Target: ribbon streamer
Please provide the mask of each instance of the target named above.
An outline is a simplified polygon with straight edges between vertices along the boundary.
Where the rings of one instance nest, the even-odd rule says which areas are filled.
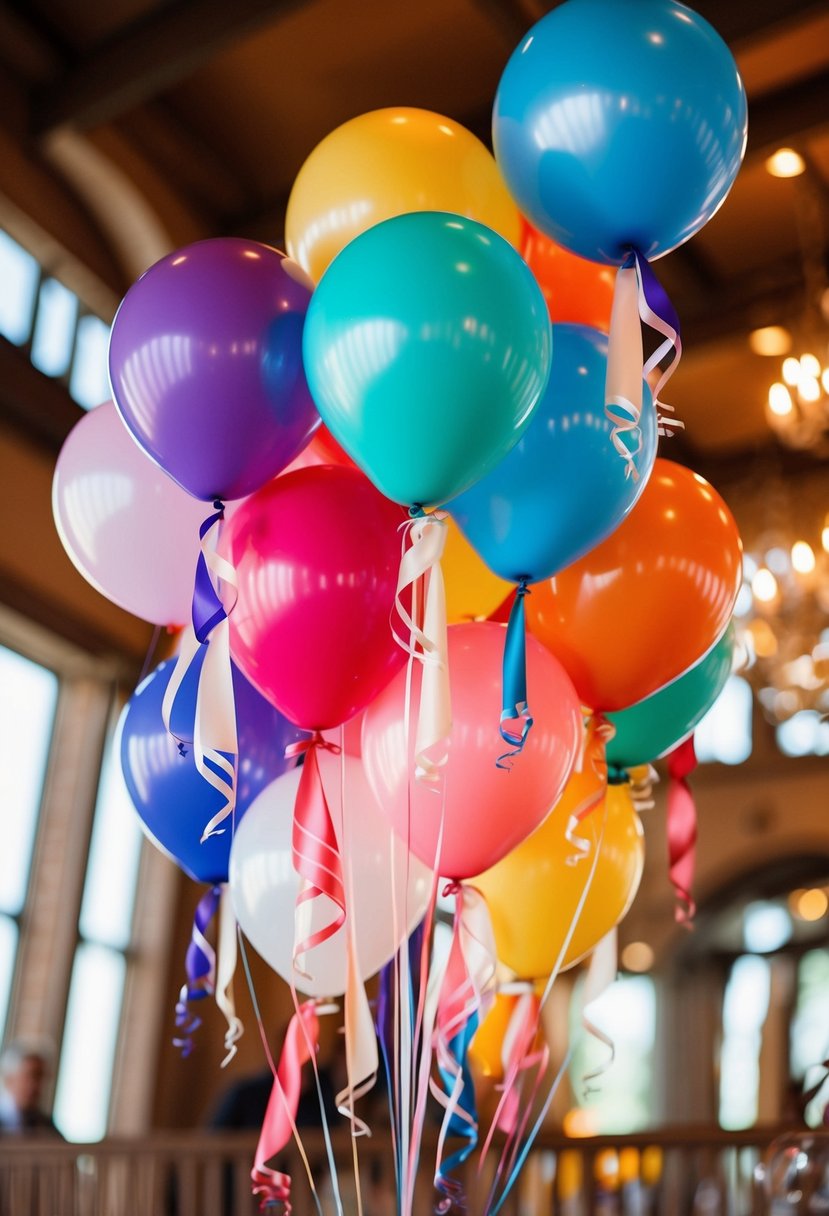
[[[224,516],[223,503],[216,499],[214,513],[200,525],[200,551],[197,563],[192,606],[192,623],[182,631],[179,654],[162,703],[162,716],[166,729],[176,737],[170,726],[177,692],[201,645],[207,647],[199,677],[193,737],[194,759],[199,773],[224,799],[223,805],[204,828],[202,841],[221,831],[220,825],[234,813],[238,745],[229,640],[228,608],[219,592],[222,583],[235,603],[236,576],[233,567],[216,552],[220,526]]]
[[[607,772],[606,747],[616,734],[616,727],[601,714],[595,714],[592,719],[575,771],[582,772],[587,764],[600,780]],[[604,788],[600,788],[597,792],[589,795],[570,815],[564,836],[573,849],[573,853],[567,857],[566,862],[572,867],[588,857],[592,843],[588,838],[578,834],[579,827],[583,822],[601,803],[605,795]]]
[[[498,1087],[504,1091],[505,1100],[499,1111],[494,1125],[509,1137],[513,1137],[517,1131],[523,1075],[536,1068],[540,1077],[545,1072],[549,1061],[549,1049],[545,1040],[539,1044],[540,999],[530,984],[519,996],[513,1009],[504,1035],[502,1050],[503,1076],[513,1078],[513,1084],[508,1088],[503,1084]]]
[[[637,252],[635,258],[637,275],[639,315],[644,322],[663,336],[665,340],[645,363],[643,370],[645,376],[655,369],[673,349],[674,356],[667,368],[663,370],[653,392],[654,404],[657,411],[658,430],[659,436],[670,436],[675,429],[684,429],[684,422],[674,418],[666,417],[665,410],[673,414],[673,408],[661,399],[662,390],[676,371],[682,356],[682,345],[679,319],[666,291],[662,286],[647,259]]]
[[[527,697],[525,596],[530,593],[526,578],[521,578],[517,587],[507,626],[503,662],[502,683],[503,687],[500,732],[502,739],[513,749],[497,757],[496,767],[509,771],[513,759],[522,751],[533,722]],[[519,722],[521,726],[520,732],[506,727],[507,722]]]
[[[595,1087],[590,1084],[606,1072],[615,1059],[615,1043],[593,1020],[589,1012],[590,1008],[609,987],[616,981],[618,965],[618,938],[616,926],[596,945],[591,957],[585,978],[582,996],[582,1024],[585,1031],[607,1048],[607,1057],[598,1067],[587,1073],[582,1078],[585,1096],[595,1091]]]
[[[292,1018],[288,1028],[258,1142],[251,1175],[253,1194],[260,1197],[260,1210],[264,1211],[270,1205],[282,1204],[285,1216],[291,1216],[291,1178],[267,1163],[287,1145],[296,1129],[295,1123],[301,1091],[303,1065],[309,1061],[318,1048],[319,1038],[319,1025],[315,1000],[303,1002]]]
[[[408,640],[398,633],[392,620],[392,635],[404,651],[422,664],[422,675],[415,747],[415,778],[420,782],[436,785],[448,758],[448,743],[452,729],[445,588],[440,562],[445,548],[447,532],[444,513],[436,511],[426,516],[420,508],[412,508],[410,520],[402,525],[403,548],[395,598],[396,613],[409,632]],[[411,588],[411,614],[407,609],[402,596]]]
[[[182,1058],[187,1058],[193,1050],[193,1035],[201,1024],[201,1018],[195,1016],[189,1006],[191,1002],[213,995],[216,981],[216,954],[206,935],[206,931],[219,906],[222,892],[220,886],[216,885],[208,890],[200,899],[195,912],[191,938],[186,951],[185,962],[186,983],[182,986],[176,1008],[176,1026],[181,1033],[173,1039],[173,1045],[181,1050]]]
[[[695,803],[688,781],[697,764],[692,735],[667,756],[667,765],[670,780],[667,803],[667,830],[669,857],[669,874],[676,894],[675,917],[678,924],[691,928],[696,909],[692,893],[695,868],[695,851],[697,836],[697,816]]]
[[[220,897],[216,984],[215,1000],[227,1023],[224,1041],[226,1055],[220,1067],[225,1068],[237,1053],[237,1042],[244,1032],[244,1027],[236,1012],[233,984],[237,961],[237,925],[228,885],[223,883]]]
[[[655,809],[655,801],[652,787],[659,782],[659,775],[653,765],[647,764],[630,771],[628,775],[630,782],[630,795],[634,808],[638,814]]]

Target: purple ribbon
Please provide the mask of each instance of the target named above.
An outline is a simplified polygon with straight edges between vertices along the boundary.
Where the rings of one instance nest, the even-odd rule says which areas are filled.
[[[191,936],[185,956],[186,983],[182,986],[176,1006],[176,1026],[181,1033],[173,1039],[174,1046],[180,1049],[183,1058],[187,1058],[193,1050],[193,1035],[201,1024],[201,1020],[188,1007],[189,1003],[213,995],[215,987],[215,971],[216,955],[205,934],[218,909],[221,896],[221,886],[215,885],[202,896],[196,908]]]
[[[211,578],[203,552],[200,551],[197,563],[192,604],[192,619],[194,631],[199,642],[206,643],[213,629],[228,616]],[[199,529],[200,542],[204,539],[213,526],[224,519],[224,504],[220,499],[216,499],[213,504],[215,513],[203,521]]]
[[[642,255],[637,252],[635,258],[643,293],[650,309],[673,329],[678,335],[680,332],[680,322],[675,309],[667,293],[655,274],[650,264]]]

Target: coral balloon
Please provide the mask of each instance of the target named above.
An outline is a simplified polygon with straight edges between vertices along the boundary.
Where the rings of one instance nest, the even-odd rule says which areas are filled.
[[[312,730],[329,729],[349,720],[380,692],[403,663],[404,656],[389,629],[389,616],[394,600],[400,556],[399,526],[403,518],[401,511],[381,496],[358,470],[333,465],[300,470],[275,479],[239,506],[230,520],[220,546],[237,570],[238,598],[230,617],[231,651],[236,662],[254,685],[293,722]]]
[[[441,565],[445,582],[447,618],[450,624],[489,617],[501,605],[512,589],[509,583],[500,578],[490,570],[468,542],[452,519],[448,517],[446,543]]]
[[[659,459],[639,501],[617,530],[588,554],[550,580],[534,586],[526,604],[528,626],[559,659],[570,676],[584,704],[601,711],[624,709],[651,695],[697,663],[721,636],[731,616],[741,579],[741,545],[736,523],[721,497],[701,476],[669,461]]]
[[[540,286],[547,302],[551,322],[579,324],[609,333],[615,279],[615,273],[608,266],[580,257],[559,245],[524,221],[521,248],[522,253]]]
[[[105,597],[133,614],[158,625],[180,625],[190,618],[194,575],[199,548],[198,534],[205,507],[183,491],[139,449],[112,404],[108,402],[84,414],[69,433],[58,457],[53,482],[52,501],[55,524],[65,550],[83,577]]]
[[[219,238],[190,245],[156,263],[130,288],[113,321],[109,351],[109,371],[115,403],[130,431],[148,455],[190,494],[203,500],[245,497],[280,472],[307,443],[319,420],[308,391],[302,365],[302,332],[313,285],[298,265],[281,253],[257,242],[234,238]]]
[[[319,463],[342,465],[353,468],[353,462],[344,450],[336,441],[325,426],[321,424],[314,434],[308,446],[319,459]]]
[[[562,669],[535,639],[527,638],[527,665],[536,722],[510,772],[498,770],[494,762],[504,747],[497,728],[501,703],[501,666],[504,643],[504,627],[487,621],[449,626],[449,664],[452,677],[453,729],[442,793],[414,780],[404,726],[406,675],[403,671],[369,707],[364,718],[362,752],[368,779],[385,814],[415,855],[450,878],[461,879],[476,874],[503,856],[541,823],[564,787],[581,744],[582,724],[577,696]],[[420,672],[416,668],[413,679],[413,721],[419,701]],[[439,858],[435,862],[444,807],[443,835]]]
[[[746,149],[747,106],[744,86],[730,49],[706,20],[676,0],[568,0],[543,17],[527,34],[510,59],[500,81],[493,113],[493,141],[499,168],[519,208],[537,228],[580,256],[620,266],[632,246],[649,260],[665,254],[693,236],[715,214],[735,180]]]
[[[559,804],[538,830],[490,870],[474,879],[473,885],[485,895],[491,915],[499,959],[524,979],[535,979],[551,974],[578,909],[604,823],[598,861],[588,893],[563,959],[565,969],[583,958],[626,915],[640,884],[644,863],[644,840],[641,826],[626,785],[607,786],[605,800],[581,824],[577,834],[590,842],[590,849],[576,865],[569,864],[576,851],[565,835],[570,815],[582,797],[574,776]]]
[[[520,238],[520,216],[497,170],[494,159],[482,142],[454,120],[426,110],[396,106],[357,116],[334,130],[314,150],[299,171],[288,202],[285,231],[288,251],[317,282],[333,258],[360,233],[384,220],[409,212],[442,211],[466,216],[491,227],[516,246]]]
[[[342,757],[345,801],[341,801],[341,759],[322,752],[317,758],[343,862],[348,913],[353,919],[361,979],[366,979],[378,971],[393,955],[399,943],[394,931],[405,938],[425,914],[433,881],[429,870],[396,843],[367,783],[359,759]],[[282,977],[313,997],[337,996],[346,989],[346,927],[309,952],[304,961],[311,978],[296,973],[292,965],[295,906],[302,881],[293,868],[291,841],[294,805],[301,773],[292,771],[269,785],[250,808],[236,832],[231,853],[229,881],[234,908],[241,928],[259,953]],[[309,924],[302,929],[303,937],[308,937],[331,921],[325,899],[309,904]]]
[[[304,357],[309,386],[325,423],[337,441],[386,496],[407,506],[441,503],[461,492],[494,466],[520,438],[543,391],[550,371],[551,332],[541,291],[518,253],[498,234],[476,222],[446,213],[424,212],[392,218],[363,233],[348,245],[330,266],[314,294],[305,326]]]

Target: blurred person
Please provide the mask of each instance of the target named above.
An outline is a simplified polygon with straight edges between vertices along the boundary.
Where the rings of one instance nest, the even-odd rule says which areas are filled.
[[[43,1108],[43,1091],[51,1072],[52,1052],[44,1043],[22,1039],[11,1042],[0,1056],[0,1136],[45,1135],[60,1136],[51,1117]]]

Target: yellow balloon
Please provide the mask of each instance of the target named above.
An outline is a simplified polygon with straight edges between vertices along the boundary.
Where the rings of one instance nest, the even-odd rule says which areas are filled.
[[[462,534],[450,517],[447,521],[447,537],[443,558],[441,563],[446,587],[447,620],[450,624],[488,617],[502,604],[514,589],[514,585],[501,579],[490,570]]]
[[[506,994],[498,992],[493,1004],[474,1036],[469,1047],[469,1057],[472,1067],[479,1076],[499,1081],[503,1079],[502,1049],[504,1038],[519,997],[514,994]]]
[[[576,834],[590,841],[590,852],[574,865],[567,864],[575,849],[565,836],[570,815],[582,800],[592,777],[588,771],[573,776],[557,806],[541,826],[505,858],[471,883],[485,894],[490,910],[499,959],[526,980],[550,974],[573,919],[586,882],[605,815],[605,826],[596,871],[563,962],[566,969],[582,959],[624,917],[639,887],[644,863],[644,835],[627,786],[615,785],[607,787],[604,804],[596,807],[580,826]]]
[[[317,282],[338,252],[361,232],[386,219],[415,211],[441,211],[464,215],[496,230],[518,248],[522,230],[519,213],[501,178],[494,159],[482,142],[456,122],[433,112],[414,108],[388,108],[361,115],[339,126],[319,144],[304,163],[294,183],[287,207],[286,238],[288,252]]]

